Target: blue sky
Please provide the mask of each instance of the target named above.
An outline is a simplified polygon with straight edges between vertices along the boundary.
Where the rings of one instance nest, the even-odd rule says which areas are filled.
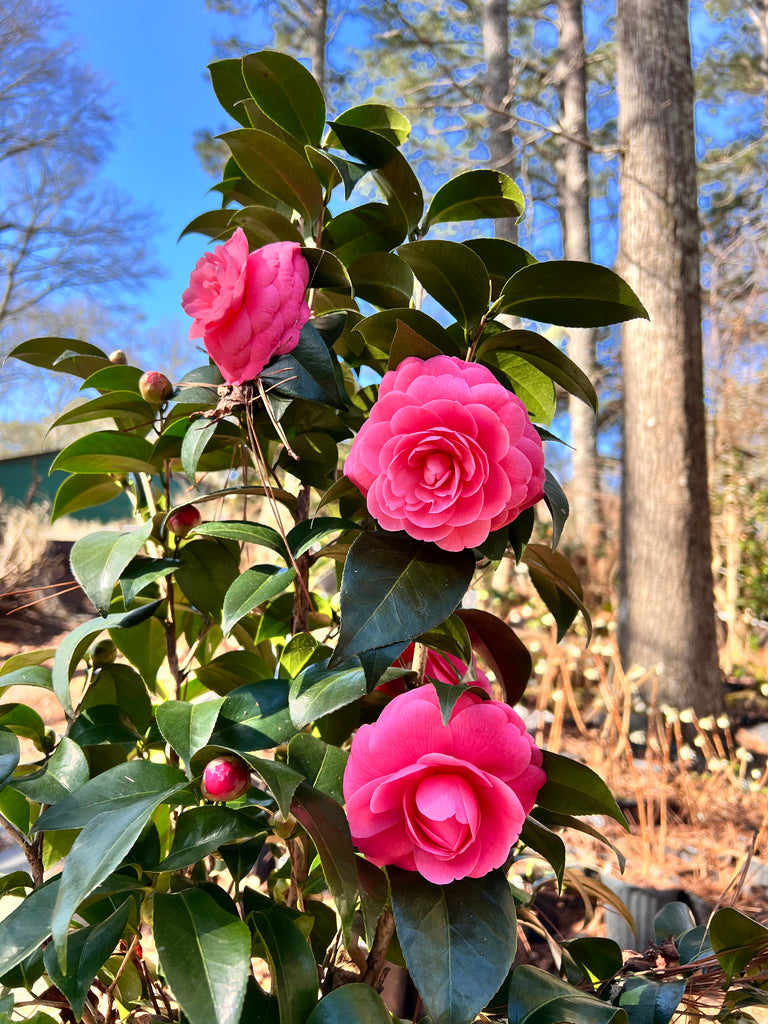
[[[213,181],[202,172],[192,148],[195,129],[215,127],[227,121],[210,87],[206,67],[212,58],[212,37],[227,34],[229,19],[206,11],[204,0],[131,0],[130,4],[107,0],[64,0],[69,34],[78,47],[79,56],[113,86],[109,94],[117,114],[113,151],[103,165],[103,176],[131,196],[135,203],[156,210],[158,227],[154,240],[156,260],[167,269],[167,277],[154,283],[138,297],[138,304],[146,315],[148,328],[173,318],[186,330],[190,322],[180,309],[180,297],[196,261],[207,245],[202,235],[191,235],[177,242],[178,234],[193,217],[217,205],[215,197],[206,195]],[[256,35],[252,23],[248,33]]]

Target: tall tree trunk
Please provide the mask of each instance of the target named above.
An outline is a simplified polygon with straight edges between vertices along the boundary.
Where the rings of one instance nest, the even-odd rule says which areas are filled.
[[[514,149],[510,111],[510,75],[508,22],[509,17],[507,0],[483,0],[482,11],[482,35],[486,74],[483,101],[487,109],[488,139],[491,167],[513,177],[515,172]],[[516,243],[518,235],[515,221],[511,217],[495,221],[495,235]]]
[[[310,2],[307,9],[307,28],[310,60],[312,73],[323,91],[326,92],[326,51],[328,27],[328,0],[317,0],[314,3]]]
[[[586,70],[582,0],[558,0],[559,54],[556,72],[561,100],[560,172],[558,176],[560,191],[560,209],[564,256],[568,260],[591,261],[590,200]],[[573,477],[569,491],[574,534],[585,549],[588,561],[592,561],[604,543],[604,522],[599,498],[600,482],[597,448],[596,418],[588,406],[570,396],[569,407],[573,452],[572,457]],[[570,355],[591,380],[595,380],[596,362],[595,354],[596,330],[575,328],[568,331]]]
[[[704,418],[697,198],[692,83],[687,0],[617,0],[619,132],[622,155],[621,181],[620,270],[649,310],[650,322],[638,320],[625,324],[623,346],[624,398],[624,443],[621,528],[619,641],[626,666],[637,663],[660,672],[659,699],[677,707],[693,706],[700,715],[719,711],[722,701],[715,632]]]

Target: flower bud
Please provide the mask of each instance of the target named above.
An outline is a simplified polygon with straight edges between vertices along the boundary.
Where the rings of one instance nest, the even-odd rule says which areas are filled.
[[[167,523],[168,530],[177,537],[184,537],[194,528],[202,522],[202,517],[196,506],[190,504],[182,506],[172,513],[169,517]]]
[[[98,641],[91,649],[90,654],[92,663],[94,667],[99,667],[114,662],[117,656],[117,648],[113,640],[107,637]]]
[[[203,773],[201,788],[203,796],[208,800],[227,801],[234,800],[246,793],[251,784],[251,778],[250,771],[246,763],[236,755],[221,755],[208,763]]]
[[[108,355],[109,362],[115,365],[127,365],[127,358],[125,352],[121,349],[116,349]]]
[[[173,393],[173,386],[168,378],[163,374],[157,371],[146,371],[139,380],[139,390],[143,399],[153,405],[161,405],[169,399]]]

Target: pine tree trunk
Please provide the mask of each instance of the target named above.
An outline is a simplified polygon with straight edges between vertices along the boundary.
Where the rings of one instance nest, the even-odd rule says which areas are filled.
[[[557,77],[561,100],[560,172],[558,178],[564,257],[569,260],[591,261],[590,196],[586,74],[582,0],[558,0],[557,7],[560,39]],[[600,480],[598,460],[596,419],[590,407],[571,396],[568,401],[571,428],[573,476],[569,490],[572,520],[568,532],[584,547],[589,564],[599,554],[605,539],[604,525],[600,500]],[[595,380],[596,362],[595,355],[596,333],[594,329],[573,328],[568,331],[569,354],[591,380]]]
[[[617,7],[619,127],[622,151],[621,190],[620,271],[647,307],[651,321],[635,320],[625,325],[623,345],[624,415],[619,641],[626,666],[660,667],[659,699],[677,707],[693,706],[699,715],[720,711],[722,700],[715,634],[704,416],[697,198],[692,85],[687,0],[619,0]]]
[[[487,109],[488,141],[491,167],[513,177],[515,172],[512,129],[510,113],[510,77],[508,21],[509,17],[507,0],[483,0],[482,13],[482,31],[483,49],[486,71],[483,101]],[[516,243],[518,235],[515,221],[511,217],[495,221],[495,235]]]

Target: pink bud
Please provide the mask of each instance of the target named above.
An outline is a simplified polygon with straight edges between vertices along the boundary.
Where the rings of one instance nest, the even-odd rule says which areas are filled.
[[[194,528],[202,522],[202,517],[195,505],[184,505],[172,513],[168,519],[167,524],[169,531],[173,534],[179,537],[184,537]]]
[[[229,801],[234,800],[246,793],[251,784],[250,770],[244,761],[235,755],[222,755],[210,761],[204,770],[201,787],[203,796],[208,800]]]
[[[168,378],[163,374],[157,371],[148,371],[143,374],[139,381],[139,390],[142,397],[145,401],[155,405],[161,405],[169,399],[173,392],[173,386]]]

